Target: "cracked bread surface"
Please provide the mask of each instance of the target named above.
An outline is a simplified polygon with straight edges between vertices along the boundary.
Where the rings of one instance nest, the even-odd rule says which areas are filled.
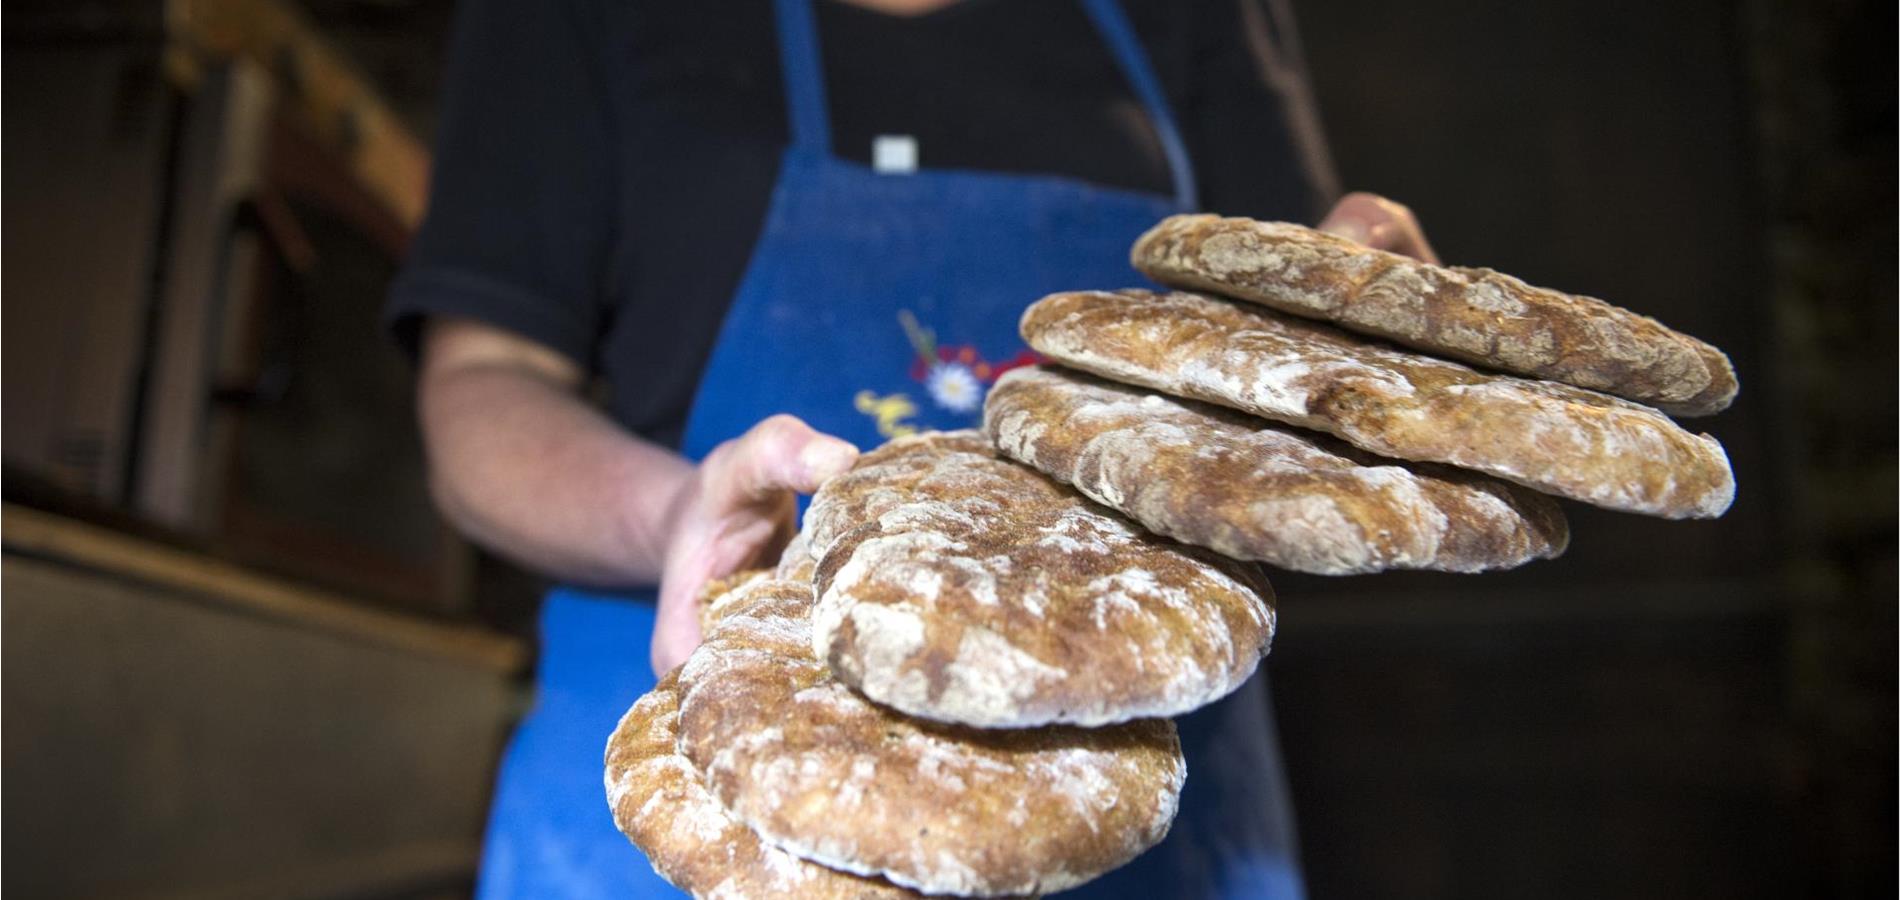
[[[699,770],[677,750],[679,691],[676,671],[665,676],[629,709],[610,736],[606,750],[604,776],[607,798],[616,825],[647,857],[655,873],[696,898],[744,898],[799,897],[814,900],[898,900],[923,896],[885,881],[837,871],[807,861],[762,842],[752,830],[731,816],[709,791]]]
[[[1271,589],[1258,567],[1160,537],[1020,463],[1001,458],[982,434],[966,431],[901,438],[862,456],[854,469],[828,482],[813,500],[806,522],[817,563],[813,648],[838,677],[875,700],[915,716],[982,727],[1019,727],[1055,723],[1090,725],[1185,713],[1227,695],[1251,676],[1268,647],[1274,624]]]
[[[1228,410],[1104,381],[1081,373],[1043,367],[1011,371],[992,388],[985,407],[985,428],[1002,453],[1036,468],[1159,533],[1225,554],[1303,572],[1336,576],[1403,568],[1475,573],[1560,555],[1568,544],[1568,525],[1554,500],[1522,487],[1443,466],[1377,458],[1321,434],[1305,432]]]
[[[1192,293],[1130,290],[1062,292],[1043,298],[1026,309],[1020,329],[1031,346],[1051,360],[1107,378],[1330,434],[1382,457],[1449,464],[1608,509],[1672,518],[1713,518],[1725,512],[1734,497],[1734,481],[1726,455],[1714,437],[1689,433],[1655,409],[1574,386],[1478,371],[1462,365],[1400,350],[1317,323],[1256,306]]]
[[[714,797],[769,844],[830,868],[883,878],[928,893],[984,896],[1055,891],[1085,882],[1130,860],[1165,837],[1176,811],[1186,769],[1172,722],[1153,718],[1093,730],[1063,726],[993,731],[916,720],[870,702],[837,680],[811,652],[809,589],[795,582],[762,579],[745,583],[680,673],[679,749],[703,774]]]
[[[1710,344],[1671,329],[1656,320],[1599,299],[1542,288],[1490,269],[1434,265],[1296,224],[1197,214],[1170,216],[1138,238],[1130,259],[1141,272],[1164,284],[1225,295],[1296,315],[1320,319],[1461,362],[1605,392],[1683,416],[1712,414],[1729,406],[1739,387],[1729,358]]]

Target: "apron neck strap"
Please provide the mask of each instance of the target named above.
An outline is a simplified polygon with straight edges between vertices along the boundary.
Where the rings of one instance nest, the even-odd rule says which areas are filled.
[[[814,14],[810,0],[775,0],[777,29],[782,76],[786,89],[793,147],[809,155],[828,158],[831,154],[831,130]]]
[[[1085,10],[1110,49],[1117,64],[1147,112],[1160,142],[1171,173],[1176,204],[1181,211],[1198,210],[1198,190],[1186,147],[1149,56],[1117,0],[1082,0]]]
[[[830,122],[812,0],[774,0],[782,73],[786,87],[793,148],[810,155],[828,157],[832,155]],[[1176,205],[1183,210],[1197,209],[1197,189],[1186,147],[1147,54],[1117,0],[1082,0],[1083,8],[1109,48],[1116,63],[1145,108],[1156,131],[1171,171]]]

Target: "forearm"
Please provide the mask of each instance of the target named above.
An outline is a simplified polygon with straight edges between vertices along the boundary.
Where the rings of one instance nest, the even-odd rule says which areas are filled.
[[[554,578],[597,584],[645,584],[659,580],[676,502],[692,475],[692,466],[676,454],[628,434],[557,381],[512,366],[476,363],[425,372],[419,393],[421,419],[429,455],[432,490],[441,509],[471,540]]]

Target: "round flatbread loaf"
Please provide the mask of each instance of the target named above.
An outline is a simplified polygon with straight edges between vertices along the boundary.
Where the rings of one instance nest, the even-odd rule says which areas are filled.
[[[1324,325],[1255,306],[1190,293],[1126,290],[1059,293],[1043,298],[1026,310],[1021,328],[1032,347],[1054,360],[1101,376],[1331,434],[1379,456],[1450,464],[1605,508],[1672,518],[1711,518],[1724,513],[1733,499],[1734,483],[1725,452],[1711,436],[1690,434],[1655,409],[1567,385],[1480,372],[1458,364],[1396,350]]]
[[[1300,225],[1202,214],[1170,216],[1139,238],[1132,251],[1133,264],[1164,285],[1206,290],[1302,316],[1317,318],[1431,353],[1482,366],[1605,392],[1654,406],[1677,415],[1704,415],[1725,409],[1738,391],[1735,373],[1727,357],[1712,345],[1670,329],[1653,319],[1594,298],[1539,288],[1490,269],[1439,266],[1363,245]]]
[[[1165,836],[1176,810],[1186,770],[1174,728],[1167,720],[1143,720],[1102,729],[1054,728],[986,732],[921,722],[872,704],[837,681],[810,652],[809,591],[803,584],[766,580],[748,583],[681,671],[680,746],[722,804],[771,844],[832,868],[881,877],[932,894],[983,895],[1053,891],[1077,885],[1127,862]]]
[[[605,760],[605,787],[616,826],[646,854],[656,873],[696,898],[811,898],[815,900],[894,900],[921,896],[886,881],[835,871],[762,843],[754,832],[730,816],[707,789],[698,770],[676,748],[679,699],[675,669],[628,710],[609,739]]]
[[[809,530],[801,529],[783,551],[774,576],[780,579],[809,583],[813,580],[816,564],[811,548],[811,536]]]
[[[964,455],[993,458],[996,453],[988,438],[976,429],[945,432],[930,432],[894,439],[870,452],[877,455],[868,461],[862,455],[854,468],[830,480],[817,491],[804,518],[803,533],[808,536],[808,551],[814,560],[822,561],[831,545],[845,533],[913,500],[914,483],[942,458]]]
[[[978,433],[958,432],[898,439],[861,457],[856,468],[830,481],[815,497],[806,521],[819,556],[813,624],[814,649],[838,677],[878,701],[915,716],[983,727],[1023,727],[1057,722],[1087,725],[1185,713],[1227,695],[1251,676],[1268,647],[1274,626],[1271,589],[1257,566],[1156,536],[1027,467],[1003,458]]]
[[[1406,568],[1476,573],[1560,554],[1568,543],[1568,526],[1555,502],[1533,491],[1446,467],[1380,459],[1318,434],[1302,432],[1227,410],[1184,401],[1049,367],[1012,370],[988,394],[984,423],[999,449],[1166,535],[1238,558],[1258,560],[1297,571],[1335,575]]]
[[[728,605],[737,594],[737,589],[750,581],[773,576],[773,570],[751,569],[737,572],[725,577],[711,580],[702,587],[697,597],[698,619],[702,634],[710,629],[715,622],[726,614]]]

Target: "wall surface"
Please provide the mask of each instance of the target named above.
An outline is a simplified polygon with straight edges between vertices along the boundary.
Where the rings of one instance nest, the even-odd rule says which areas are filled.
[[[1894,887],[1893,748],[1893,96],[1891,4],[1484,2],[1422,5],[1349,1],[1298,4],[1319,100],[1345,187],[1384,193],[1411,205],[1447,262],[1495,267],[1535,283],[1603,297],[1716,343],[1734,358],[1743,389],[1731,411],[1685,423],[1721,438],[1737,472],[1738,500],[1723,520],[1688,524],[1617,515],[1568,504],[1574,539],[1566,557],[1497,576],[1278,577],[1283,623],[1270,664],[1315,897],[1679,897],[1892,896]]]

